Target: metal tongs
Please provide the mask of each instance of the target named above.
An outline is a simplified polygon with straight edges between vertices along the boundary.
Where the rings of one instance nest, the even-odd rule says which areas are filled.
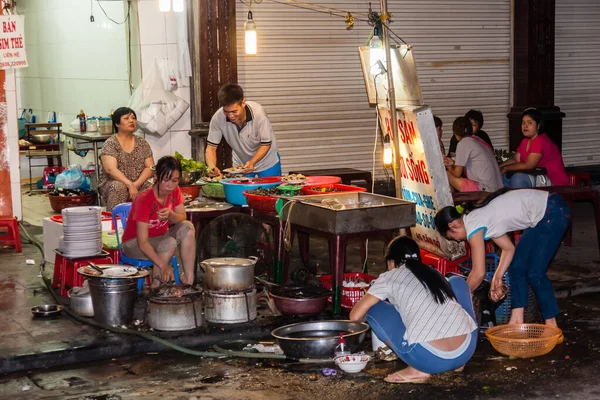
[[[89,263],[88,261],[88,265],[96,271],[100,273],[102,275],[104,274],[103,270],[99,268],[96,264],[90,261]]]

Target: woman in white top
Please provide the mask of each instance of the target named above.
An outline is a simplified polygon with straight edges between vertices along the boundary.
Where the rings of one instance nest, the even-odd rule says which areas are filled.
[[[470,359],[474,352],[477,340],[477,327],[468,286],[462,277],[453,277],[448,281],[435,269],[422,263],[419,248],[415,241],[407,237],[397,237],[388,246],[386,251],[387,271],[379,276],[373,283],[367,294],[356,304],[350,314],[350,319],[354,321],[366,320],[377,337],[388,345],[408,367],[387,376],[384,380],[391,383],[423,383],[433,374],[460,368]]]
[[[511,294],[511,317],[509,323],[519,324],[524,322],[524,309],[527,305],[528,295],[528,285],[532,287],[538,301],[542,315],[548,325],[556,326],[556,317],[559,313],[559,308],[549,279],[546,273],[549,264],[557,250],[570,221],[570,211],[567,205],[559,195],[540,190],[526,189],[517,190],[501,189],[487,197],[482,204],[477,206],[471,203],[465,203],[462,215],[456,207],[448,206],[438,212],[435,219],[436,227],[443,236],[458,241],[468,241],[470,246],[473,266],[467,281],[471,290],[475,290],[485,277],[485,240],[491,240],[503,250],[491,284],[490,297],[497,301],[501,296],[502,278],[508,269]],[[507,233],[524,229],[516,248]]]

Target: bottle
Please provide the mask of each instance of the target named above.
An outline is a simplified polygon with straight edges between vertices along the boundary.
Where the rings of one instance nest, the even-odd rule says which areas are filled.
[[[80,110],[80,114],[78,115],[80,126],[80,132],[85,133],[87,129],[86,122],[86,117],[84,111],[82,110],[84,109]]]
[[[350,349],[346,346],[345,342],[345,338],[342,336],[347,332],[341,332],[340,334],[339,343],[336,347],[334,351],[334,354],[335,358],[342,356],[346,356],[351,355]]]

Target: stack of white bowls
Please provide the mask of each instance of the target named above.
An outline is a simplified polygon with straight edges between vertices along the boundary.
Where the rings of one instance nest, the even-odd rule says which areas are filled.
[[[76,207],[66,208],[62,210],[63,224],[63,235],[59,240],[59,248],[63,255],[70,258],[79,258],[98,255],[102,252],[102,234],[101,211],[101,207],[94,207],[84,206],[82,207]]]

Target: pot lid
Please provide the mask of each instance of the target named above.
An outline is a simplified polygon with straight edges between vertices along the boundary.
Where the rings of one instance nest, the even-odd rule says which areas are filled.
[[[256,260],[247,258],[223,257],[219,258],[213,258],[205,260],[202,262],[212,267],[239,267],[252,266],[256,264]]]

